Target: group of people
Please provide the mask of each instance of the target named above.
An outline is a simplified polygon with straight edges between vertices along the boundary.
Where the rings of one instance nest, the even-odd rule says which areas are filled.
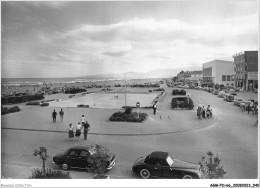
[[[84,115],[82,115],[81,120],[81,122],[78,122],[77,126],[76,124],[76,128],[75,137],[79,139],[81,135],[81,130],[84,129],[84,133],[83,131],[84,136],[84,140],[87,140],[88,131],[90,130],[90,124],[89,124],[87,120],[86,122]],[[71,122],[69,125],[68,131],[69,129],[69,138],[73,138],[74,136],[74,127]]]
[[[205,118],[207,117],[208,118],[212,117],[212,110],[210,106],[209,104],[206,110],[204,106],[200,107],[200,105],[197,110],[197,115],[198,119]]]
[[[56,123],[56,119],[57,113],[55,110],[52,112],[52,115],[53,123]],[[63,120],[64,112],[62,108],[59,112],[60,118],[62,123]]]

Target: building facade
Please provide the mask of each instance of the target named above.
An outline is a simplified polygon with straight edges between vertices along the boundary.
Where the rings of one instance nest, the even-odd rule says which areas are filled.
[[[189,82],[190,82],[191,85],[196,86],[200,86],[202,79],[203,78],[202,71],[190,71],[188,76],[186,80]]]
[[[256,88],[258,88],[258,51],[244,51],[233,56],[234,60],[235,80],[235,86],[244,89],[249,90],[253,90]]]
[[[203,79],[202,84],[203,86],[211,84],[211,83],[216,84],[227,86],[234,86],[234,75],[235,73],[234,68],[234,64],[232,61],[214,60],[203,64],[203,69],[202,73],[203,75]]]

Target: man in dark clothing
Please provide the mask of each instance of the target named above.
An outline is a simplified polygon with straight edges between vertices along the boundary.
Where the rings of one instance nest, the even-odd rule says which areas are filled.
[[[156,110],[157,108],[156,103],[154,103],[153,108],[154,116],[156,114]]]
[[[63,121],[64,111],[61,109],[59,113],[61,121],[62,122]]]
[[[90,128],[90,126],[88,122],[89,121],[85,121],[85,122],[81,124],[84,126],[84,140],[87,140],[87,135]]]
[[[53,121],[55,124],[56,120],[57,112],[55,112],[55,109],[52,114]]]

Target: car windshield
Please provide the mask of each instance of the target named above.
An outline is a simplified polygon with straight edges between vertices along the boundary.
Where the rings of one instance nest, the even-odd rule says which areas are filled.
[[[170,167],[171,166],[172,166],[174,162],[170,155],[168,155],[166,159],[166,160]]]

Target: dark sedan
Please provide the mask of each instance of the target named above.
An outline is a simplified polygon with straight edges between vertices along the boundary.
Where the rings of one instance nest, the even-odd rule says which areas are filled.
[[[142,157],[136,160],[132,168],[133,172],[140,175],[141,177],[146,179],[152,177],[165,178],[186,179],[198,179],[200,178],[200,174],[199,165],[194,163],[182,161],[180,160],[174,159],[170,156],[168,152],[167,152],[155,151],[157,152],[153,152],[146,157]]]
[[[63,170],[68,170],[66,169],[73,168],[88,169],[90,166],[91,165],[88,159],[89,159],[90,156],[96,153],[95,147],[90,145],[88,146],[78,146],[72,147],[58,154],[53,157],[53,162],[58,165],[60,165]],[[113,154],[109,153],[107,158],[105,160],[107,161],[107,165],[106,169],[108,170],[113,168],[112,167],[115,165],[115,154]]]

